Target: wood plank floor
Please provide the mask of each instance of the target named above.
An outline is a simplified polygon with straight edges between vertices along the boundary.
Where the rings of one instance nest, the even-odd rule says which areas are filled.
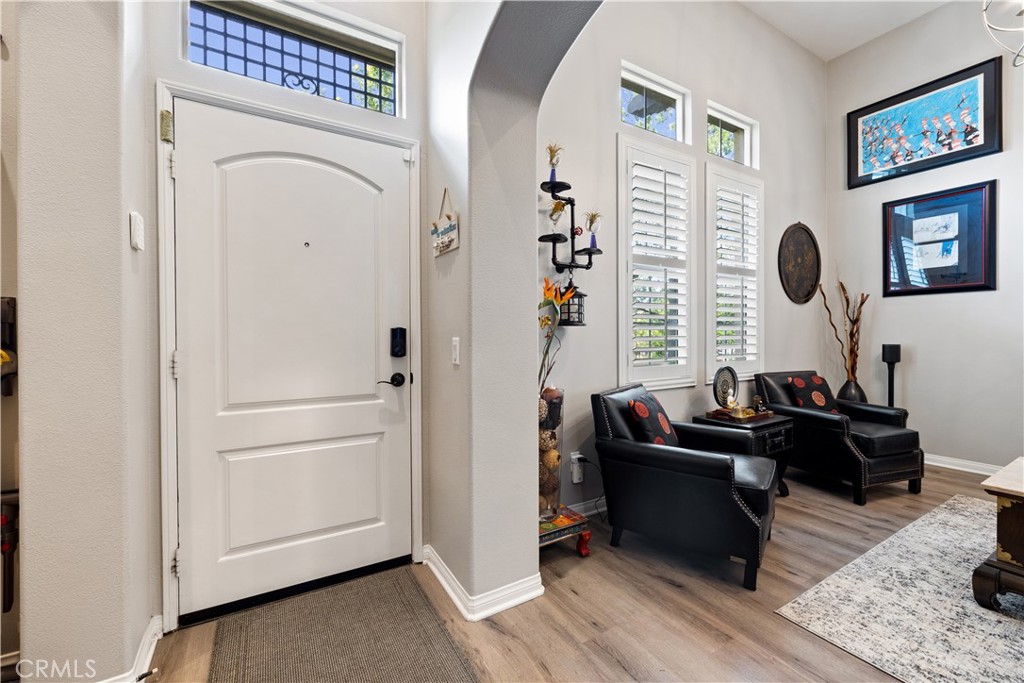
[[[572,543],[557,544],[541,550],[541,572],[546,591],[542,597],[477,623],[466,623],[426,566],[414,566],[415,576],[483,681],[865,681],[896,680],[775,614],[776,609],[957,493],[991,500],[978,486],[984,476],[927,466],[922,495],[909,495],[904,484],[870,488],[867,507],[854,506],[849,488],[811,479],[796,471],[788,477],[791,496],[777,499],[776,517],[755,593],[742,589],[743,563],[682,554],[626,531],[619,549],[608,546],[609,528],[593,519],[592,555],[584,560],[575,555]],[[206,681],[216,626],[211,622],[171,633],[159,642],[153,664],[160,668],[154,682]]]

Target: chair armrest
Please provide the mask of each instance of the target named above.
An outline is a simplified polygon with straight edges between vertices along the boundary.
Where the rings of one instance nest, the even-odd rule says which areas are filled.
[[[837,399],[838,408],[841,413],[849,416],[851,420],[884,424],[900,427],[905,427],[909,413],[906,409]]]
[[[687,448],[705,451],[714,451],[739,454],[752,454],[754,447],[754,433],[749,430],[734,429],[715,425],[677,422],[671,422],[680,440]]]
[[[596,449],[601,457],[653,468],[710,478],[731,481],[733,477],[733,463],[729,455],[654,444],[648,444],[618,439],[597,439],[595,443]]]
[[[849,428],[850,417],[846,415],[827,412],[815,409],[803,408],[781,404],[768,404],[768,408],[777,414],[791,417],[798,421],[823,429],[829,429],[846,432]]]

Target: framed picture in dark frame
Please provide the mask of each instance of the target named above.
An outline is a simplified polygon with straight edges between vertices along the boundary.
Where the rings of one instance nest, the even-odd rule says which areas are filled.
[[[996,289],[996,180],[883,203],[883,297]]]
[[[1001,151],[1001,88],[1002,60],[1000,56],[856,110],[847,115],[847,169],[849,189]]]

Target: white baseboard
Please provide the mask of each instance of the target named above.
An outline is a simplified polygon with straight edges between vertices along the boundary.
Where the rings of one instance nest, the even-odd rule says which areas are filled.
[[[4,667],[17,664],[20,658],[20,651],[15,651],[8,653],[3,653],[0,657],[0,666]]]
[[[590,517],[605,513],[607,509],[607,501],[602,495],[601,497],[568,505],[569,508],[580,514],[589,518]]]
[[[1004,467],[991,464],[925,453],[924,458],[925,464],[951,469],[985,475],[993,475]]]
[[[158,641],[163,636],[162,617],[158,615],[152,618],[142,636],[132,669],[101,682],[102,683],[135,683],[140,675],[150,670],[153,655]]]
[[[465,619],[471,622],[475,622],[543,595],[544,590],[539,573],[499,588],[474,596],[469,594],[430,544],[423,547],[424,562],[431,570]]]

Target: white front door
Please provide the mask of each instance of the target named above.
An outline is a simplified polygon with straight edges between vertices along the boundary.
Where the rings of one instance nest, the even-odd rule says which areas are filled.
[[[175,98],[175,217],[177,353],[180,613],[189,613],[411,553],[411,459],[409,383],[399,388],[377,382],[399,372],[409,377],[410,359],[390,356],[389,329],[410,325],[410,169],[402,148]]]

